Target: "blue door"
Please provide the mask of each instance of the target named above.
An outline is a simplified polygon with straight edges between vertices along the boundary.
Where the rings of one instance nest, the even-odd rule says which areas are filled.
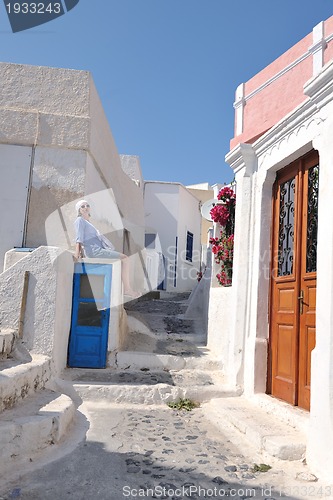
[[[112,272],[112,266],[104,264],[91,264],[77,263],[74,269],[72,311],[71,329],[69,342],[68,359],[68,367],[95,368],[105,368],[107,359],[108,332],[110,313],[110,303]]]

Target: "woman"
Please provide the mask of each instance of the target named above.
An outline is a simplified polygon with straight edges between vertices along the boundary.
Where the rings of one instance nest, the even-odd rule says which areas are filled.
[[[85,200],[80,200],[75,206],[77,214],[77,218],[74,223],[76,232],[76,243],[75,247],[74,260],[78,260],[82,257],[114,259],[120,259],[122,263],[122,279],[124,287],[124,294],[136,299],[140,295],[133,291],[130,285],[129,274],[130,269],[128,257],[124,254],[117,252],[111,242],[94,227],[89,220],[91,216],[90,213],[90,204]]]

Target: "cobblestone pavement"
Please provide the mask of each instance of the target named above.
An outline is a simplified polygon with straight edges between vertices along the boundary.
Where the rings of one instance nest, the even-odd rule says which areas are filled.
[[[168,354],[182,356],[202,356],[202,347],[206,345],[206,334],[203,330],[201,324],[196,320],[184,318],[184,314],[188,305],[187,299],[190,293],[178,293],[162,299],[140,300],[127,303],[125,309],[129,315],[133,314],[140,319],[144,321],[151,333],[150,337],[136,332],[130,332],[127,338],[126,350],[150,352],[157,354]]]
[[[331,486],[324,485],[313,476],[302,461],[288,462],[265,457],[254,451],[244,437],[226,425],[216,427],[210,418],[209,405],[205,403],[189,412],[172,409],[165,404],[144,406],[133,402],[139,390],[149,391],[152,385],[183,386],[191,387],[199,383],[203,388],[214,384],[213,372],[192,370],[154,372],[147,369],[138,372],[111,370],[74,370],[67,372],[67,382],[72,380],[89,388],[81,393],[84,401],[80,407],[81,417],[67,437],[59,446],[50,444],[47,457],[29,457],[12,471],[11,477],[0,478],[0,500],[20,499],[25,500],[115,500],[140,498],[183,499],[223,499],[248,500],[252,499],[275,500],[287,499],[302,500],[314,500],[333,498],[333,479]],[[127,304],[126,309],[143,315],[153,335],[133,333],[127,349],[153,353],[204,356],[204,339],[193,323],[182,318],[188,294],[178,294],[168,300],[139,301]],[[115,385],[121,391],[128,391],[130,403],[115,404],[106,390],[99,399],[96,395],[98,384],[104,384],[106,389]]]
[[[77,445],[72,451],[50,463],[45,463],[38,469],[21,475],[0,489],[0,499],[45,500],[71,499],[76,500],[119,500],[123,498],[155,498],[179,500],[183,499],[232,498],[237,500],[262,499],[268,500],[318,498],[333,498],[332,490],[320,486],[318,482],[295,481],[295,474],[302,471],[303,464],[294,465],[281,462],[264,462],[272,467],[268,472],[256,471],[255,464],[260,465],[262,457],[249,453],[249,449],[232,443],[227,432],[223,434],[209,422],[202,407],[189,411],[171,409],[166,405],[154,406],[128,406],[86,401],[80,408],[90,423],[86,439]]]

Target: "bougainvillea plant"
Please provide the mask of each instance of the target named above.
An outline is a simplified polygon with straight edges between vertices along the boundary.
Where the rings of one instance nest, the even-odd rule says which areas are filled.
[[[220,225],[225,228],[227,234],[229,235],[233,233],[234,217],[236,200],[236,196],[234,191],[230,187],[226,186],[220,190],[216,198],[223,203],[217,204],[211,209],[210,213],[212,220]]]
[[[233,257],[234,241],[234,226],[236,195],[232,188],[226,186],[220,190],[216,198],[224,203],[220,204],[216,204],[210,212],[213,221],[217,223],[221,226],[220,235],[219,237],[211,238],[210,241],[215,262],[221,266],[219,271],[216,275],[219,285],[224,286],[230,286],[232,283]]]
[[[212,246],[212,253],[214,254],[214,258],[215,262],[221,266],[220,271],[216,276],[219,284],[223,286],[228,286],[232,284],[233,253],[234,243],[234,235],[227,236],[223,230],[221,230],[219,238],[211,238],[210,242]]]

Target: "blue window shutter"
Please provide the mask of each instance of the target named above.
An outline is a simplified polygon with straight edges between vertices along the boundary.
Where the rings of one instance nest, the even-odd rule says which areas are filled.
[[[193,233],[187,231],[187,235],[186,250],[186,260],[192,262],[193,254]]]

